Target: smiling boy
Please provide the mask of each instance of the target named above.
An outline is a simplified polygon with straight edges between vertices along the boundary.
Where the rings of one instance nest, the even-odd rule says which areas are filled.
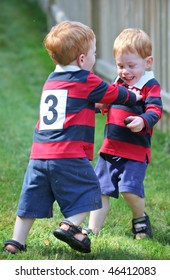
[[[140,90],[142,97],[142,101],[131,107],[126,107],[122,105],[117,105],[113,104],[108,107],[107,119],[106,119],[104,140],[99,152],[99,156],[95,171],[99,179],[102,193],[102,209],[91,212],[90,216],[89,227],[93,232],[98,233],[102,227],[110,206],[110,197],[118,198],[120,193],[126,201],[132,212],[132,229],[135,239],[152,238],[152,231],[149,217],[145,211],[145,205],[144,180],[147,167],[151,159],[151,139],[154,125],[158,122],[161,117],[162,111],[162,103],[160,93],[161,89],[159,84],[155,78],[151,69],[153,61],[152,52],[152,45],[149,36],[141,29],[129,28],[124,30],[119,34],[114,43],[113,51],[117,66],[118,76],[115,82],[118,85],[122,85],[132,90]]]

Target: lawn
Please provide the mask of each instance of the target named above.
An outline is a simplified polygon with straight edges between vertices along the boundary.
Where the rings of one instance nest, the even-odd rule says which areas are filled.
[[[39,102],[42,86],[49,73],[53,70],[54,66],[43,47],[42,42],[47,31],[46,26],[46,20],[44,16],[36,5],[35,1],[9,0],[1,0],[0,35],[0,60],[1,72],[0,95],[0,114],[1,118],[0,127],[0,182],[1,186],[0,191],[0,246],[3,247],[4,241],[11,238],[15,220],[16,210],[25,171],[28,162],[33,130],[38,116]],[[16,255],[5,254],[0,251],[0,260],[36,260],[169,260],[170,258],[170,178],[170,144],[168,136],[155,129],[152,144],[152,162],[148,168],[145,181],[146,193],[146,211],[150,216],[153,227],[153,240],[147,240],[135,241],[131,232],[131,212],[121,197],[119,200],[112,200],[110,212],[106,220],[105,225],[98,237],[92,236],[92,253],[88,254],[81,254],[71,249],[65,244],[54,238],[52,232],[55,227],[57,227],[62,217],[56,204],[54,206],[54,218],[47,220],[48,219],[37,220],[31,230],[27,241],[28,249],[26,253],[20,253]],[[97,158],[97,152],[103,140],[104,117],[97,115],[96,120],[95,151],[95,158],[92,163],[94,166]]]

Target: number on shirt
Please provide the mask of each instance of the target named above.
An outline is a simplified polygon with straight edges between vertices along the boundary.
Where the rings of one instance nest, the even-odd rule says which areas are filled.
[[[42,95],[40,105],[40,130],[41,130],[62,129],[66,116],[66,105],[68,92],[69,91],[61,89],[57,89],[59,90],[47,90],[42,93]]]

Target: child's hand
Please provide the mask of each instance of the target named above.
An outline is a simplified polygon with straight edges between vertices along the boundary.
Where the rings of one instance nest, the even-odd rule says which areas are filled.
[[[139,90],[135,89],[130,90],[134,93],[135,93],[136,97],[136,101],[138,101],[142,100],[142,96]]]
[[[95,108],[101,109],[100,110],[102,115],[104,116],[104,115],[108,110],[108,104],[95,103]]]
[[[145,126],[144,120],[141,117],[137,116],[130,116],[124,120],[124,122],[127,127],[128,128],[133,132],[140,132]]]
[[[106,104],[96,103],[95,104],[95,108],[102,109],[103,109],[103,108],[105,105]]]

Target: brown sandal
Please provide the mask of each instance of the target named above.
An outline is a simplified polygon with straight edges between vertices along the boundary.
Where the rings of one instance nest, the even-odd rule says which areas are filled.
[[[60,228],[55,229],[53,233],[55,237],[65,242],[73,249],[83,253],[90,253],[91,251],[90,244],[91,246],[90,238],[89,240],[87,232],[80,227],[79,226],[75,226],[73,223],[68,220],[65,219],[60,223]],[[83,240],[81,241],[76,238],[76,234],[83,234],[84,236]],[[64,224],[69,226],[70,227],[66,230],[65,230],[62,228],[61,227]]]

